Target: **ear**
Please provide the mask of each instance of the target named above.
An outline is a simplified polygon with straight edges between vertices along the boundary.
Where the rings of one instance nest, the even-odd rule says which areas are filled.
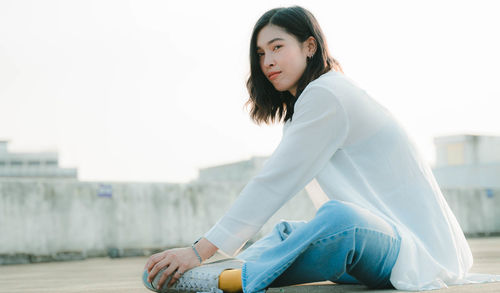
[[[317,44],[316,39],[312,36],[311,36],[306,40],[305,40],[303,44],[305,52],[308,55],[306,56],[310,56],[314,55],[317,49]]]

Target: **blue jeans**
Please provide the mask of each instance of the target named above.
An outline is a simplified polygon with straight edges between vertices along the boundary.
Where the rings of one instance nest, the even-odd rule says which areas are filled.
[[[397,230],[385,220],[365,209],[349,203],[331,200],[321,206],[312,221],[282,221],[275,226],[272,232],[262,238],[235,257],[245,261],[242,268],[242,285],[244,293],[263,292],[270,287],[274,287],[329,280],[336,283],[364,284],[372,288],[393,288],[389,280],[391,272],[398,255],[401,241]]]

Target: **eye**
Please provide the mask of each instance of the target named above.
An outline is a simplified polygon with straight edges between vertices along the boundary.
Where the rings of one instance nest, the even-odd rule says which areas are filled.
[[[284,46],[282,45],[277,45],[273,47],[274,52],[275,51],[280,48]],[[258,52],[256,53],[259,58],[265,55],[263,54],[265,53],[260,52]]]

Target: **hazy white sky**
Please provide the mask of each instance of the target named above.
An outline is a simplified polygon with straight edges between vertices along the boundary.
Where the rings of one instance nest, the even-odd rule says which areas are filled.
[[[433,136],[466,133],[500,135],[500,39],[498,35],[500,24],[498,1],[351,1],[144,1],[40,1],[0,0],[0,139],[10,139],[10,152],[58,150],[62,167],[78,167],[80,180],[185,182],[196,177],[198,168],[246,159],[254,155],[271,155],[281,138],[281,126],[256,126],[242,106],[247,99],[245,83],[249,71],[248,50],[251,31],[256,21],[265,11],[278,6],[300,5],[310,10],[317,18],[326,36],[331,53],[342,64],[345,73],[394,114],[406,127],[429,163],[434,160]]]

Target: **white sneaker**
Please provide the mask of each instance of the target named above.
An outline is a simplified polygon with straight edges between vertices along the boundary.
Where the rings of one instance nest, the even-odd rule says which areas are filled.
[[[202,266],[195,267],[185,272],[180,279],[169,288],[166,287],[172,277],[170,275],[159,290],[157,287],[161,276],[167,267],[162,268],[155,276],[152,282],[147,282],[147,278],[148,274],[146,269],[143,275],[143,282],[146,287],[152,291],[164,293],[167,292],[200,292],[223,293],[223,291],[218,288],[219,278],[220,274],[225,270],[232,269],[240,269],[245,261],[234,258],[228,258],[204,264],[200,265]]]

